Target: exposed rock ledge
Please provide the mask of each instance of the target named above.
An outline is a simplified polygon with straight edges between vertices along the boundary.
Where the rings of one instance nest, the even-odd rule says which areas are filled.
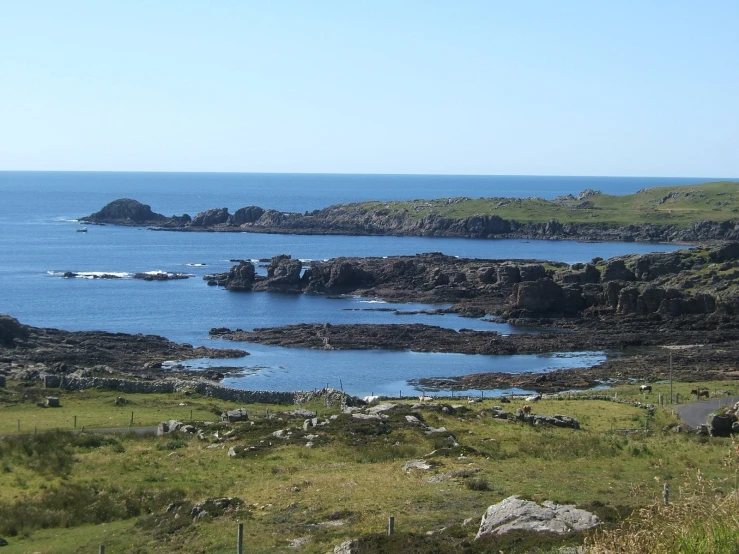
[[[175,343],[160,336],[138,334],[112,333],[101,331],[88,331],[72,332],[55,329],[38,328],[24,325],[8,315],[0,315],[0,368],[4,373],[3,365],[9,372],[30,371],[36,374],[46,372],[62,374],[72,372],[79,368],[88,368],[96,366],[104,366],[115,372],[139,374],[160,368],[163,361],[203,358],[239,358],[249,354],[243,350],[233,349],[216,349]]]

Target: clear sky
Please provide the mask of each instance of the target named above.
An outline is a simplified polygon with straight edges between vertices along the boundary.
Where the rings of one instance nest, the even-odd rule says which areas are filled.
[[[291,1],[181,0],[0,0],[0,170],[91,170],[598,175],[739,177],[739,0],[500,1],[382,0]]]

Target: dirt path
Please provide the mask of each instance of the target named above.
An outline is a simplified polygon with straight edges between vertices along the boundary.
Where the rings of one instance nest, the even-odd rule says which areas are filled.
[[[698,401],[686,404],[682,404],[675,407],[675,410],[680,416],[684,422],[692,427],[697,427],[706,422],[707,415],[715,411],[722,406],[731,405],[739,401],[739,396],[728,396],[724,397],[716,398],[705,401]]]

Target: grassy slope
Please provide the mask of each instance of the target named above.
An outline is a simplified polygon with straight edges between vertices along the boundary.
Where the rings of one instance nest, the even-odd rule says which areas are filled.
[[[453,218],[462,218],[482,214],[497,215],[504,219],[514,219],[520,222],[547,222],[555,219],[563,223],[583,223],[617,225],[648,223],[672,224],[683,226],[695,221],[706,220],[721,221],[739,218],[739,182],[716,182],[697,185],[650,188],[634,194],[620,196],[600,194],[589,197],[592,207],[578,207],[583,201],[574,200],[555,202],[537,198],[502,198],[417,200],[404,202],[366,202],[361,205],[372,211],[408,212],[415,220],[433,213]]]
[[[306,536],[312,540],[301,551],[324,553],[343,540],[383,530],[388,515],[396,515],[396,529],[422,534],[473,517],[474,523],[461,532],[474,536],[479,518],[487,506],[512,494],[523,494],[539,501],[548,499],[586,504],[597,501],[613,507],[643,505],[660,493],[662,480],[669,479],[677,498],[684,473],[699,470],[710,478],[730,475],[725,465],[729,439],[709,439],[658,432],[673,417],[666,411],[658,411],[650,425],[655,435],[627,437],[611,434],[610,428],[644,428],[645,410],[603,401],[567,400],[543,401],[535,405],[536,413],[573,415],[581,421],[585,430],[537,428],[477,416],[496,402],[488,399],[482,404],[474,404],[470,413],[452,415],[423,411],[427,424],[447,427],[461,444],[485,453],[436,457],[442,466],[431,474],[474,468],[482,470],[474,476],[487,480],[489,490],[472,490],[464,476],[433,484],[428,481],[429,473],[406,473],[400,470],[405,461],[420,457],[441,445],[439,439],[399,425],[390,435],[362,436],[360,446],[354,443],[358,436],[345,433],[342,419],[317,432],[328,437],[309,450],[302,443],[278,445],[240,460],[229,459],[225,454],[230,444],[258,444],[273,429],[299,425],[303,421],[262,421],[263,407],[249,406],[255,425],[239,425],[239,440],[212,448],[194,438],[185,438],[173,445],[172,438],[118,436],[119,444],[105,444],[96,448],[74,448],[74,464],[68,476],[43,475],[15,459],[3,458],[0,476],[0,497],[3,503],[36,499],[57,485],[78,483],[120,493],[141,487],[165,490],[183,489],[191,501],[220,495],[240,496],[248,506],[239,514],[191,524],[175,532],[162,534],[166,524],[149,525],[145,515],[101,525],[32,530],[27,537],[15,536],[4,552],[94,552],[98,544],[105,543],[110,551],[147,552],[233,552],[236,516],[246,522],[247,552],[290,551],[287,540]],[[108,425],[105,414],[116,394],[91,391],[62,395],[62,403],[80,410],[89,403],[89,413],[103,425]],[[125,395],[143,413],[143,406],[161,404],[157,419],[183,416],[180,401],[208,405],[212,399]],[[29,418],[31,411],[53,412],[25,402],[4,404],[3,419]],[[319,526],[337,512],[348,524],[342,527]],[[639,396],[636,386],[619,388],[621,397]],[[694,384],[680,384],[675,388],[685,394]],[[634,483],[643,486],[642,495],[632,495]],[[505,408],[514,411],[524,403],[516,400]],[[323,417],[335,411],[316,404]],[[657,385],[650,401],[667,386]],[[710,389],[732,387],[723,382]]]

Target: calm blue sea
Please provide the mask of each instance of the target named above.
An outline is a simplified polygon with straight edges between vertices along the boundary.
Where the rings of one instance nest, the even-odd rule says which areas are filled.
[[[287,252],[297,258],[318,260],[339,256],[384,256],[437,251],[464,257],[495,258],[533,258],[573,262],[628,253],[673,250],[674,246],[615,243],[579,243],[567,241],[477,240],[400,237],[363,237],[154,232],[136,228],[90,227],[88,233],[77,233],[77,218],[92,213],[116,198],[129,197],[151,205],[153,210],[167,215],[197,212],[212,207],[238,208],[249,204],[286,211],[306,211],[341,202],[469,196],[536,196],[550,198],[591,188],[611,193],[629,193],[647,187],[706,182],[708,178],[652,178],[259,174],[0,172],[0,303],[0,313],[7,313],[27,324],[75,330],[99,329],[120,332],[159,334],[176,341],[220,346],[221,342],[208,339],[208,329],[218,326],[252,328],[303,322],[359,323],[366,322],[401,323],[420,322],[454,328],[490,329],[510,333],[518,331],[508,326],[452,316],[400,315],[370,309],[384,306],[376,300],[269,294],[238,294],[205,285],[203,274],[227,270],[234,258],[263,258]],[[355,394],[413,392],[406,380],[426,376],[449,376],[482,371],[535,371],[594,364],[604,359],[604,353],[531,356],[473,356],[403,352],[322,352],[243,344],[252,356],[225,364],[243,367],[247,375],[227,381],[232,386],[271,390],[309,389],[342,383],[345,390]],[[189,281],[145,282],[126,278],[118,280],[63,279],[58,274],[65,271],[130,273],[157,270],[192,273]],[[421,305],[401,305],[402,310],[429,308]]]

